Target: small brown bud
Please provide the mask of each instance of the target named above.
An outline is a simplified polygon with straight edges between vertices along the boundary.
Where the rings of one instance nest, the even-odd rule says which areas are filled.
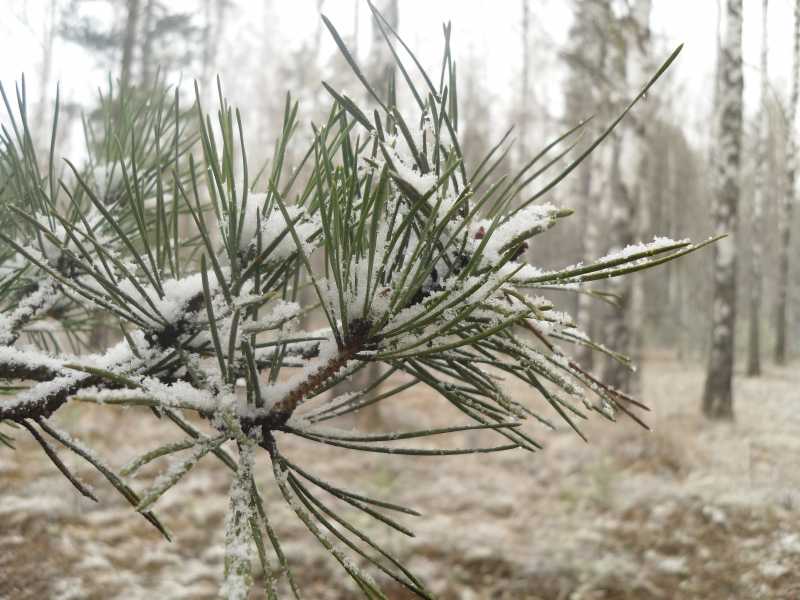
[[[522,242],[519,246],[516,251],[512,259],[512,260],[516,260],[522,256],[527,251],[528,247],[529,247],[527,242]]]

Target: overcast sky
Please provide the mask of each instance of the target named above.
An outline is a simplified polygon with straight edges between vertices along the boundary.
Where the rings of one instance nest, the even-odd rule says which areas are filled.
[[[462,58],[470,53],[485,57],[487,82],[496,90],[507,90],[520,66],[521,26],[521,0],[401,0],[400,5],[401,32],[421,56],[438,56],[441,43],[441,22],[453,21],[455,53]],[[685,104],[677,113],[684,114],[687,122],[700,124],[707,120],[715,59],[717,0],[654,0],[652,26],[659,41],[657,50],[665,56],[679,43],[685,43],[685,49],[669,76],[686,88]],[[0,79],[8,88],[24,71],[33,98],[39,98],[36,75],[41,63],[41,35],[43,19],[49,0],[1,0],[8,9],[0,25]],[[66,97],[85,98],[103,83],[103,74],[83,51],[61,41],[57,46],[53,76],[61,81]],[[531,0],[534,34],[541,41],[536,60],[556,64],[558,48],[565,42],[571,17],[567,0]],[[771,0],[769,33],[771,82],[781,96],[786,96],[791,66],[791,40],[792,16],[790,0]],[[278,2],[279,12],[275,26],[283,44],[298,45],[313,34],[317,21],[315,0],[294,0]],[[745,10],[744,42],[746,95],[749,112],[757,107],[758,63],[760,40],[761,0],[744,0]],[[260,23],[260,1],[238,0],[236,11],[228,26],[226,45],[230,48],[248,39],[242,32]],[[325,0],[323,10],[344,34],[352,30],[354,19],[354,2],[350,0]],[[360,8],[362,49],[368,49],[367,7],[365,2]],[[555,100],[561,93],[558,75],[550,73],[553,82],[539,82]],[[242,74],[222,72],[223,80],[229,80]],[[187,4],[188,0],[176,0],[171,5]]]

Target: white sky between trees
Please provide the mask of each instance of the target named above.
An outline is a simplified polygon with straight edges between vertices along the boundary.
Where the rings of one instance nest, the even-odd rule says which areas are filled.
[[[508,106],[515,98],[504,90],[518,91],[517,79],[521,63],[521,0],[486,1],[477,0],[402,0],[400,6],[401,32],[422,59],[439,60],[441,44],[441,22],[453,21],[455,56],[463,62],[471,55],[481,60],[488,88],[503,91],[499,100]],[[701,143],[706,140],[716,51],[717,3],[725,0],[654,0],[652,24],[658,40],[656,48],[666,57],[677,44],[685,43],[684,51],[669,75],[686,93],[684,106],[676,106],[673,111],[685,121],[689,135],[698,135]],[[0,79],[8,90],[25,72],[32,100],[39,99],[38,74],[42,58],[41,39],[49,0],[2,0],[3,18],[0,22]],[[572,16],[568,0],[531,0],[532,38],[541,42],[534,50],[534,87],[543,90],[556,115],[561,112],[563,64],[557,56],[565,41]],[[86,51],[59,39],[54,53],[53,82],[61,81],[63,97],[80,102],[93,102],[97,88],[105,85],[105,75]],[[787,97],[791,62],[792,0],[771,0],[769,26],[770,82],[781,98]],[[276,1],[278,18],[272,27],[279,39],[276,47],[298,46],[313,35],[317,25],[316,0]],[[744,0],[744,42],[746,111],[751,114],[757,109],[759,80],[757,74],[760,40],[761,0]],[[239,50],[236,44],[252,44],[256,53],[263,2],[255,0],[238,0],[229,17],[221,53]],[[345,35],[352,31],[354,19],[354,0],[325,0],[322,10]],[[371,44],[366,1],[360,7],[360,52],[363,59]],[[227,72],[223,64],[222,75],[234,103],[238,102],[232,80],[244,74]],[[196,4],[189,0],[175,0],[170,3],[176,10]],[[323,31],[323,55],[336,50]],[[103,9],[104,2],[97,2],[98,11]]]

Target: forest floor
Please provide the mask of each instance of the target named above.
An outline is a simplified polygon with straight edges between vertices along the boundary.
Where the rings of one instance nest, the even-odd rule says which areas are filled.
[[[645,400],[652,408],[646,419],[655,431],[648,433],[631,422],[609,423],[596,417],[585,426],[589,445],[565,428],[538,436],[547,448],[534,456],[525,452],[434,458],[336,452],[294,439],[278,440],[285,454],[315,474],[357,490],[416,508],[424,516],[402,519],[417,535],[410,539],[354,514],[354,521],[386,544],[443,599],[573,599],[800,599],[800,369],[768,367],[762,379],[736,379],[736,421],[732,424],[708,424],[698,414],[703,375],[701,365],[682,364],[656,355],[645,362]],[[156,504],[156,511],[175,534],[175,541],[167,544],[102,481],[66,454],[63,458],[95,486],[101,502],[96,505],[77,496],[26,434],[19,433],[17,452],[0,451],[0,600],[214,599],[223,571],[222,528],[230,475],[218,461],[208,458]],[[114,447],[115,464],[123,465],[139,450],[182,436],[152,419],[136,420],[133,410],[91,410],[79,406],[57,414],[60,424],[107,457]],[[266,463],[257,476],[264,482],[273,524],[281,534],[288,559],[311,600],[358,598],[358,594],[277,498]],[[431,425],[449,420],[445,404],[417,386],[387,404],[382,414],[392,430],[410,430],[419,420]],[[443,448],[485,441],[486,432],[443,437]],[[165,466],[164,462],[138,476],[133,484],[140,489]],[[412,598],[400,588],[387,585],[387,595],[394,600]]]

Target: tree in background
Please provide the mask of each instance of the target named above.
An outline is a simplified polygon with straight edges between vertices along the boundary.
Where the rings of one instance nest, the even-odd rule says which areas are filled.
[[[599,113],[597,119],[604,119],[611,114],[608,83],[605,77],[609,42],[605,25],[612,17],[609,0],[573,0],[573,20],[568,38],[569,42],[563,53],[567,68],[565,95],[566,126],[570,127],[589,115]],[[567,198],[569,203],[579,203],[585,209],[581,213],[579,235],[582,242],[581,255],[587,259],[598,255],[600,231],[604,228],[604,219],[600,208],[608,171],[607,157],[612,153],[610,146],[606,145],[597,149],[578,167],[577,171],[566,185],[570,187]],[[588,293],[578,294],[575,318],[577,323],[591,336],[596,334],[595,317],[596,309],[592,298]],[[589,348],[583,348],[579,355],[582,365],[589,370],[593,367],[594,354]]]
[[[760,100],[757,130],[757,143],[752,210],[752,234],[750,272],[749,322],[746,371],[748,376],[759,376],[761,372],[761,344],[760,340],[762,299],[763,293],[763,255],[764,205],[768,187],[766,175],[767,163],[768,122],[768,47],[767,43],[768,21],[768,0],[762,0],[761,56],[760,63]]]
[[[396,68],[389,48],[385,42],[380,24],[373,18],[371,21],[372,41],[367,69],[367,73],[375,83],[374,87],[379,96],[385,101],[389,98],[390,87],[394,85],[396,74]],[[386,21],[386,27],[399,32],[399,0],[384,0],[375,3]]]
[[[225,31],[228,12],[234,5],[233,0],[203,0],[202,10],[204,23],[201,29],[202,33],[201,69],[202,77],[201,82],[206,85],[211,81],[214,67],[217,62],[223,35]],[[265,45],[269,42],[264,40]],[[168,27],[163,29],[169,31]]]
[[[522,0],[521,39],[522,52],[521,69],[518,123],[519,132],[518,153],[521,158],[518,162],[523,163],[529,156],[527,147],[529,132],[529,126],[532,97],[530,81],[531,69],[530,12],[530,0]]]
[[[652,222],[656,230],[672,237],[706,235],[711,228],[708,221],[707,206],[696,199],[709,196],[705,187],[705,156],[703,151],[692,145],[683,130],[669,114],[670,106],[680,106],[679,98],[684,96],[685,90],[674,88],[665,98],[661,92],[652,101],[658,101],[658,116],[650,124],[650,141],[649,152],[651,157],[647,184],[652,191],[648,199]],[[679,361],[686,361],[706,341],[696,334],[698,330],[704,331],[705,313],[694,309],[710,296],[710,286],[702,280],[705,269],[698,268],[697,262],[682,261],[669,264],[665,273],[643,274],[648,291],[646,334],[650,343],[656,338],[658,346],[674,348]]]
[[[390,109],[399,109],[395,88],[396,76],[396,65],[384,35],[391,36],[390,30],[398,32],[400,21],[398,0],[386,0],[377,3],[376,7],[385,20],[385,23],[379,22],[377,15],[372,15],[371,24],[372,40],[367,72],[376,92],[387,104]],[[342,392],[356,393],[360,390],[371,389],[373,398],[380,398],[381,375],[385,371],[378,362],[374,362],[352,379],[351,383]],[[358,427],[365,431],[378,431],[387,427],[387,419],[380,403],[376,402],[360,408],[357,417]]]
[[[775,361],[780,365],[786,364],[787,354],[787,331],[789,327],[788,313],[790,282],[790,258],[791,224],[796,192],[796,174],[797,152],[796,130],[798,103],[800,96],[800,0],[796,0],[794,9],[793,62],[791,80],[791,91],[788,112],[788,121],[786,137],[786,188],[783,193],[780,205],[779,230],[779,250],[775,321]]]
[[[621,100],[645,82],[649,59],[651,0],[639,0],[631,4],[620,15],[608,0],[575,0],[569,46],[564,54],[569,69],[565,94],[567,115],[574,120],[577,115],[588,114],[588,103],[594,103],[602,118],[620,110]],[[646,123],[651,119],[653,111],[645,105],[638,108],[610,139],[608,144],[592,155],[592,165],[585,165],[573,183],[572,197],[580,198],[588,205],[600,205],[603,210],[585,214],[581,234],[585,255],[595,254],[601,232],[605,233],[614,251],[623,251],[644,235],[648,200],[643,190],[648,178]],[[615,306],[603,314],[604,337],[613,341],[612,346],[624,355],[641,354],[636,332],[643,327],[644,297],[642,280],[637,278],[635,287],[630,280],[610,282],[605,297],[614,299]],[[612,360],[603,365],[604,378],[617,388],[630,391],[635,381],[633,373],[625,361]],[[591,335],[594,331],[593,318],[597,310],[587,293],[578,297],[577,319]],[[592,353],[584,352],[583,359],[589,366]]]
[[[134,54],[138,31],[138,27],[141,16],[141,0],[126,0],[126,15],[124,21],[121,58],[120,63],[119,75],[120,87],[127,90],[131,85],[131,73],[133,66]]]
[[[719,94],[716,115],[718,122],[717,138],[714,144],[715,171],[714,190],[714,231],[719,235],[728,234],[714,249],[714,288],[712,309],[711,346],[702,403],[703,414],[710,419],[732,419],[734,414],[732,386],[735,350],[736,300],[736,235],[738,227],[738,207],[740,191],[743,97],[742,27],[742,0],[726,0],[725,17],[725,28],[719,63]]]
[[[613,250],[623,251],[640,239],[647,200],[642,189],[646,181],[648,152],[646,143],[647,113],[635,112],[625,123],[614,140],[611,171],[611,181],[606,198],[608,205],[608,238]],[[624,89],[637,89],[644,80],[649,53],[651,0],[637,0],[629,5],[629,13],[617,18],[610,61],[610,80],[622,84]],[[607,291],[615,297],[618,305],[605,316],[604,336],[616,351],[628,356],[638,352],[640,344],[635,343],[636,336],[643,327],[644,293],[639,277],[610,281]],[[639,387],[636,373],[624,362],[608,359],[604,366],[604,379],[612,385],[627,392]]]
[[[86,49],[106,71],[115,73],[121,87],[144,86],[151,84],[157,70],[173,74],[182,68],[194,64],[201,55],[201,46],[208,43],[208,37],[203,37],[204,30],[190,13],[174,11],[168,4],[159,0],[103,0],[111,16],[110,20],[104,20],[97,10],[97,3],[83,0],[71,0],[62,8],[60,35],[65,39]],[[227,2],[221,1],[218,6],[224,6]]]
[[[487,71],[485,66],[472,48],[467,57],[459,63],[462,67],[458,85],[460,119],[459,128],[462,140],[465,167],[468,173],[474,172],[495,142],[491,137],[493,132],[492,122],[494,118],[494,97],[493,92],[486,84]]]
[[[43,31],[42,48],[42,62],[39,72],[39,78],[40,98],[37,104],[35,120],[36,126],[36,139],[39,146],[44,146],[48,143],[46,139],[48,132],[46,113],[48,105],[50,81],[52,74],[54,48],[59,27],[58,20],[58,7],[57,0],[49,0],[46,16],[46,20]]]

